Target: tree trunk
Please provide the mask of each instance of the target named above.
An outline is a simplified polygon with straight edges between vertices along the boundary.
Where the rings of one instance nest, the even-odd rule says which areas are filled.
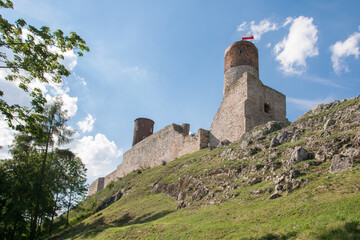
[[[67,214],[67,222],[66,224],[68,227],[69,223],[69,212],[71,204],[72,191],[70,191],[70,196],[68,205]]]
[[[37,196],[37,200],[34,213],[34,218],[31,224],[31,226],[29,240],[33,240],[35,239],[37,224],[38,217],[40,209],[40,200],[43,190],[43,185],[45,173],[47,157],[48,150],[52,127],[52,123],[51,121],[49,128],[47,140],[46,145],[43,162],[42,163],[42,167],[40,175],[39,187],[39,193]]]
[[[14,240],[15,239],[15,235],[18,221],[16,220],[14,224],[14,226],[10,236],[10,240]]]
[[[50,225],[49,232],[49,236],[51,236],[52,232],[53,222],[56,211],[55,209],[52,214]],[[57,204],[58,198],[58,192],[56,195],[55,204]]]
[[[37,228],[37,234],[38,236],[41,232],[41,226],[43,222],[43,219],[45,218],[42,217],[41,216],[40,221]]]

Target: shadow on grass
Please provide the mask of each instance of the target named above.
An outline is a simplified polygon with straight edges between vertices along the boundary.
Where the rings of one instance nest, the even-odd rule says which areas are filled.
[[[256,240],[254,239],[259,240],[284,240],[293,238],[297,236],[297,232],[292,232],[282,235],[268,234],[259,238],[256,238],[250,240]]]
[[[352,240],[356,240],[360,239],[360,223],[357,221],[352,221],[354,222],[349,222],[345,224],[341,227],[328,231],[323,232],[319,234],[317,238],[323,240],[327,239],[325,240],[331,239],[335,240],[339,239],[340,240],[345,239]]]
[[[152,213],[148,213],[136,218],[132,217],[127,213],[120,218],[115,220],[110,223],[104,223],[104,217],[100,217],[90,224],[81,223],[67,230],[60,235],[56,236],[50,239],[57,240],[69,238],[73,239],[81,236],[85,238],[91,238],[95,237],[102,232],[109,228],[115,227],[119,227],[128,225],[141,224],[153,221],[163,217],[175,211],[163,211],[152,215]]]
[[[95,229],[95,230],[97,233],[96,234],[101,231],[100,229],[104,229],[104,227],[101,227],[105,225],[104,221],[104,217],[102,217],[97,219],[93,222],[94,223],[88,224],[80,223],[80,224],[73,226],[61,233],[54,236],[49,239],[54,240],[58,240],[70,238],[73,239],[77,237],[83,233],[84,232],[89,231],[89,229]],[[100,231],[96,231],[99,229]],[[93,232],[92,230],[91,233]]]
[[[352,240],[359,240],[360,238],[360,223],[356,221],[352,221],[354,222],[349,222],[335,229],[327,230],[325,230],[319,233],[314,234],[315,239],[324,240],[345,240],[343,239]],[[282,235],[268,234],[263,236],[259,238],[253,238],[250,240],[282,240],[291,239],[297,236],[299,234],[296,232],[290,232],[290,233]]]
[[[163,211],[156,214],[152,215],[152,213],[145,214],[139,217],[134,220],[133,224],[139,224],[153,221],[161,218],[175,211]]]

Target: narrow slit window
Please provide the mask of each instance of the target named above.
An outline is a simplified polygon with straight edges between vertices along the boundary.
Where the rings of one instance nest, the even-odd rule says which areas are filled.
[[[270,104],[269,103],[265,103],[264,106],[264,112],[266,113],[270,113]]]

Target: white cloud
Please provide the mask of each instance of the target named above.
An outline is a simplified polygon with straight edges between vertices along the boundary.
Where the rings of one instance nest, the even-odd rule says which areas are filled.
[[[62,110],[67,111],[68,117],[74,117],[77,111],[77,104],[78,98],[76,97],[71,97],[67,94],[63,94],[61,97],[63,102]]]
[[[293,21],[293,18],[291,17],[287,17],[285,21],[282,26],[283,27],[287,26],[289,24]]]
[[[84,87],[87,85],[87,81],[86,83],[85,78],[75,75],[77,74],[75,73],[72,74],[75,76],[76,80],[78,80]]]
[[[250,30],[251,34],[253,34],[255,40],[259,40],[261,39],[261,35],[267,32],[277,30],[278,28],[277,24],[273,22],[269,22],[271,21],[267,19],[262,19],[259,24],[256,25],[254,21],[251,22],[250,26]]]
[[[7,123],[2,119],[0,117],[0,147],[1,145],[2,149],[0,149],[0,159],[4,159],[11,158],[11,156],[8,152],[8,145],[12,144],[13,138],[14,140],[14,135],[15,131],[8,127]]]
[[[269,43],[271,42],[267,43],[266,47],[269,47],[267,48],[271,47],[271,43]]]
[[[340,88],[344,88],[344,87],[328,79],[319,77],[318,76],[310,75],[308,76],[301,76],[301,78],[307,80],[318,83],[322,84],[326,86],[330,86]]]
[[[77,57],[73,50],[71,50],[64,52],[60,52],[62,51],[58,48],[54,46],[49,48],[49,51],[63,55],[64,59],[59,61],[62,64],[70,71],[72,71],[75,67],[77,64]]]
[[[276,55],[276,60],[280,62],[281,68],[285,73],[290,74],[301,74],[305,72],[306,64],[306,59],[309,57],[313,57],[318,55],[318,49],[316,45],[318,39],[317,32],[318,32],[317,28],[313,23],[313,18],[309,18],[302,16],[295,19],[287,19],[286,25],[292,23],[288,34],[281,42],[277,43],[274,47],[274,51]]]
[[[12,144],[12,141],[14,137],[14,131],[10,128],[9,128],[7,124],[4,120],[0,119],[0,146],[4,147],[9,145]]]
[[[80,139],[75,141],[72,149],[82,160],[88,169],[87,173],[88,181],[92,181],[99,177],[103,177],[111,172],[115,170],[117,165],[120,164],[120,158],[123,154],[122,150],[118,149],[115,143],[109,140],[105,135],[97,133],[95,137],[91,136],[86,136]]]
[[[237,27],[237,31],[244,31],[248,30],[247,34],[251,34],[254,36],[254,40],[260,40],[262,35],[263,34],[270,31],[278,30],[278,27],[276,23],[272,22],[268,19],[264,19],[260,21],[259,24],[255,24],[255,21],[250,22],[250,24],[248,24],[245,21],[242,23]]]
[[[243,31],[248,27],[246,26],[247,22],[245,20],[244,22],[240,24],[237,28],[237,31]]]
[[[90,114],[88,114],[86,118],[82,121],[79,121],[77,124],[82,132],[84,133],[87,132],[91,132],[93,130],[93,126],[95,122],[96,119]]]
[[[0,159],[10,159],[11,157],[11,155],[6,151],[8,150],[0,150]]]
[[[66,115],[70,118],[76,115],[77,109],[77,104],[78,98],[69,96],[66,92],[61,95],[54,96],[47,94],[46,97],[47,102],[51,104],[52,103],[56,100],[60,98],[62,100],[63,104],[61,108],[62,111],[66,111]]]
[[[309,110],[313,108],[315,106],[319,104],[325,103],[329,103],[335,100],[335,98],[331,96],[328,96],[328,97],[320,99],[321,98],[315,99],[303,99],[297,98],[287,97],[287,102],[290,103],[297,105],[297,108],[304,110]]]
[[[332,53],[331,59],[333,68],[336,74],[341,74],[339,73],[343,70],[347,72],[349,71],[349,69],[345,62],[345,58],[350,56],[353,55],[357,59],[359,56],[360,52],[359,50],[360,34],[359,32],[355,32],[347,38],[344,42],[338,41],[334,44],[330,46],[330,50]],[[360,31],[360,27],[359,25],[359,29]]]

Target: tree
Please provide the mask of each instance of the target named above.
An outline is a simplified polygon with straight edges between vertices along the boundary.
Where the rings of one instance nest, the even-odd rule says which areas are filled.
[[[11,239],[18,238],[23,233],[27,233],[28,220],[31,216],[31,210],[36,197],[34,193],[35,182],[37,181],[37,175],[41,167],[41,158],[38,151],[36,149],[32,144],[32,137],[26,134],[19,134],[15,137],[13,145],[11,145],[10,152],[12,156],[12,159],[2,160],[0,163],[0,167],[2,179],[1,184],[5,188],[0,192],[2,215],[0,221],[0,234],[7,239]]]
[[[10,127],[20,132],[15,140],[12,152],[13,158],[7,161],[1,162],[1,172],[0,176],[4,183],[11,185],[23,181],[27,184],[32,184],[26,192],[29,193],[29,201],[23,204],[17,204],[15,196],[18,192],[16,188],[0,193],[0,204],[5,207],[6,213],[0,215],[1,219],[8,217],[15,222],[1,221],[0,229],[11,229],[15,234],[18,224],[15,217],[10,217],[9,213],[13,212],[14,216],[20,213],[26,223],[30,221],[30,239],[34,239],[39,219],[43,219],[49,211],[53,214],[54,203],[50,203],[60,188],[54,184],[47,182],[48,164],[54,164],[47,159],[56,141],[61,144],[69,140],[71,133],[66,126],[67,119],[61,110],[61,104],[57,103],[46,109],[46,101],[40,89],[36,88],[32,89],[28,86],[31,82],[38,81],[45,83],[61,83],[63,77],[69,76],[70,72],[61,62],[64,58],[63,53],[67,51],[75,51],[80,57],[89,50],[84,40],[74,32],[70,32],[69,36],[64,35],[63,31],[57,30],[53,32],[46,26],[38,28],[27,24],[25,20],[19,19],[12,24],[0,15],[0,68],[7,70],[6,80],[16,82],[20,88],[32,98],[29,106],[11,105],[5,101],[6,94],[0,88],[0,112],[5,118]],[[0,0],[0,8],[7,9],[13,9],[13,3],[9,0]],[[20,173],[17,175],[12,172],[16,170]],[[28,152],[23,150],[27,148],[32,150]],[[21,206],[24,208],[16,208],[12,206]],[[31,161],[33,166],[27,165]],[[28,166],[28,170],[23,166]],[[21,176],[28,177],[23,179]]]
[[[49,230],[50,235],[52,230],[53,219],[55,215],[55,211],[59,209],[60,207],[67,210],[66,219],[67,225],[69,222],[69,210],[85,197],[86,192],[87,194],[86,175],[86,169],[80,158],[76,157],[76,155],[67,149],[54,149],[51,153],[50,158],[52,161],[52,169],[50,169],[52,176],[56,176],[56,181],[54,181],[57,190],[55,199],[58,203],[58,209],[54,209],[51,219]]]
[[[35,208],[38,207],[36,226],[38,237],[42,227],[42,223],[49,223],[49,232],[51,233],[53,219],[59,209],[66,210],[67,212],[83,198],[87,190],[85,183],[86,168],[79,158],[68,149],[60,149],[56,148],[49,151],[47,161],[43,184],[40,192],[39,190],[40,174],[42,170],[44,155],[44,149],[38,148],[36,141],[32,136],[26,133],[21,133],[15,136],[14,142],[10,147],[10,152],[13,158],[0,161],[0,178],[1,182],[0,189],[0,236],[6,239],[17,239],[22,235],[31,236],[32,225],[35,218]]]
[[[38,218],[40,214],[41,201],[45,199],[44,191],[46,186],[45,182],[46,172],[46,166],[48,158],[49,147],[53,147],[56,142],[59,146],[64,143],[68,143],[73,132],[71,129],[67,128],[66,124],[69,119],[66,113],[61,109],[62,103],[60,102],[56,102],[45,109],[45,114],[46,118],[43,122],[37,123],[32,122],[30,127],[32,130],[34,136],[35,134],[35,144],[43,147],[43,156],[42,165],[38,180],[35,189],[37,193],[37,197],[36,202],[33,213],[30,228],[30,239],[34,239],[38,222]]]
[[[60,62],[64,58],[63,53],[67,51],[75,51],[80,57],[89,49],[84,40],[74,32],[70,32],[69,36],[64,35],[63,31],[59,30],[51,32],[50,28],[45,26],[38,28],[27,24],[24,19],[19,19],[12,24],[0,15],[0,68],[7,70],[6,80],[18,83],[18,86],[32,97],[30,107],[13,104],[8,104],[4,99],[5,94],[0,88],[0,113],[4,115],[10,127],[21,132],[29,133],[36,146],[43,147],[42,152],[39,153],[42,160],[40,171],[38,173],[38,179],[33,188],[36,193],[36,197],[35,206],[31,214],[31,224],[30,239],[34,239],[41,206],[46,206],[42,202],[45,198],[45,184],[47,157],[49,151],[49,147],[53,146],[55,135],[60,142],[68,140],[69,131],[64,127],[67,119],[62,119],[58,105],[54,105],[49,109],[45,108],[46,101],[40,89],[36,88],[32,89],[28,86],[33,81],[60,83],[63,77],[70,76],[70,71]],[[13,3],[9,0],[0,0],[0,8],[13,9]]]
[[[70,32],[69,36],[64,35],[63,31],[59,30],[51,33],[50,28],[45,26],[38,28],[27,24],[24,19],[19,19],[13,24],[6,20],[0,14],[0,68],[7,69],[9,74],[4,78],[9,81],[17,81],[19,87],[29,94],[32,98],[31,107],[21,106],[15,104],[11,105],[6,102],[3,97],[5,93],[0,88],[0,111],[5,116],[9,126],[17,130],[24,131],[33,129],[26,129],[23,123],[37,121],[43,112],[46,101],[39,88],[29,89],[29,83],[34,81],[60,83],[63,77],[68,77],[71,73],[60,61],[65,57],[61,54],[67,51],[76,51],[79,57],[83,56],[83,52],[90,51],[84,40],[74,32]],[[9,0],[0,0],[0,8],[13,8],[13,3]]]

